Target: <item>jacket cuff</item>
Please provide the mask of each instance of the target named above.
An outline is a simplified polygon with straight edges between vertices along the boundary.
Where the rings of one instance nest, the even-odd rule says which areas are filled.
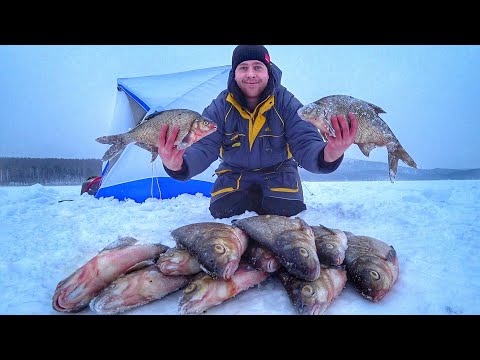
[[[184,181],[188,180],[188,167],[184,161],[182,165],[182,166],[181,170],[177,171],[173,171],[163,166],[166,173],[172,178],[177,180]]]
[[[332,162],[326,162],[324,159],[324,149],[322,149],[319,154],[318,161],[318,165],[320,169],[323,169],[328,172],[332,172],[336,170],[340,165],[343,160],[344,156],[344,154],[342,154],[342,156],[336,160]]]

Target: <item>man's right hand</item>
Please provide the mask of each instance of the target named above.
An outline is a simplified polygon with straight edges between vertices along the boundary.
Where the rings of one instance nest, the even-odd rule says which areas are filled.
[[[168,125],[163,125],[160,131],[159,140],[158,153],[165,167],[173,171],[178,171],[182,169],[183,159],[183,155],[186,149],[178,150],[174,143],[180,130],[179,126],[174,126],[171,133],[167,139]]]

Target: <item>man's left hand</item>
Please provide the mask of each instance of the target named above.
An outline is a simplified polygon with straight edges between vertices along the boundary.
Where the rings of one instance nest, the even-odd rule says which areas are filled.
[[[335,132],[335,137],[328,135],[326,136],[328,142],[324,149],[324,160],[327,162],[333,162],[341,157],[344,153],[354,142],[358,128],[358,122],[354,114],[350,112],[348,116],[350,120],[350,126],[343,115],[333,115],[331,118],[331,124]]]

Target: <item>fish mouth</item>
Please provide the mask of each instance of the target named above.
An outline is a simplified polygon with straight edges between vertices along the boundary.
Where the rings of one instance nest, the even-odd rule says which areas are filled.
[[[320,270],[321,272],[320,265],[317,266],[315,266],[312,270],[311,268],[307,276],[310,278],[312,279],[307,281],[313,281],[317,280],[320,276]]]
[[[309,112],[307,115],[308,110],[306,106],[303,107],[298,109],[297,112],[298,116],[302,119],[313,124],[318,123],[322,125],[323,129],[319,129],[321,133],[325,140],[325,135],[327,134],[333,137],[336,137],[336,133],[334,129],[330,123],[324,118],[318,118]],[[317,127],[319,125],[313,125]]]
[[[52,305],[55,311],[64,312],[72,312],[81,310],[82,306],[82,302],[77,300],[79,299],[84,291],[84,287],[80,286],[71,291],[68,287],[61,290],[57,291],[53,298]]]
[[[194,315],[202,313],[205,310],[200,302],[187,302],[185,303],[180,305],[179,308],[179,313],[182,315]]]
[[[309,313],[309,315],[322,315],[324,311],[323,306],[319,304],[314,304],[316,305],[313,305]]]
[[[342,254],[337,254],[337,255],[333,257],[333,264],[334,266],[338,266],[342,264],[344,259],[341,255]]]
[[[372,301],[375,302],[379,302],[388,292],[388,290],[386,289],[382,289],[377,291],[372,294]]]
[[[268,259],[266,266],[267,272],[271,273],[272,272],[276,272],[274,271],[278,270],[278,262],[273,259],[269,260]]]
[[[222,275],[222,278],[226,280],[230,279],[236,271],[238,267],[238,265],[239,264],[230,262],[230,263],[227,264],[224,271]]]
[[[177,270],[178,265],[170,263],[166,262],[164,262],[158,265],[157,265],[160,271],[165,274],[168,275],[172,274],[172,270],[173,271]]]
[[[96,297],[89,303],[91,310],[92,310],[99,313],[102,312],[108,312],[109,309],[106,301],[105,297]]]
[[[302,107],[297,110],[297,114],[301,119],[306,120],[307,120],[307,118],[304,113],[305,107]]]
[[[100,314],[109,315],[115,314],[121,312],[125,310],[125,303],[119,295],[113,295],[109,294],[109,295],[97,297],[92,300],[89,305],[90,309]]]
[[[56,294],[53,299],[52,306],[54,310],[61,312],[65,312],[70,311],[70,309],[62,304],[63,302],[61,299],[63,294]]]

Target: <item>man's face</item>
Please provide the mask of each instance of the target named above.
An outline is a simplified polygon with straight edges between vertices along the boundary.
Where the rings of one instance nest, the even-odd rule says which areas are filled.
[[[256,60],[249,60],[240,63],[235,70],[235,80],[239,87],[243,93],[247,98],[258,98],[268,84],[269,76],[268,70],[266,66],[263,62]]]

